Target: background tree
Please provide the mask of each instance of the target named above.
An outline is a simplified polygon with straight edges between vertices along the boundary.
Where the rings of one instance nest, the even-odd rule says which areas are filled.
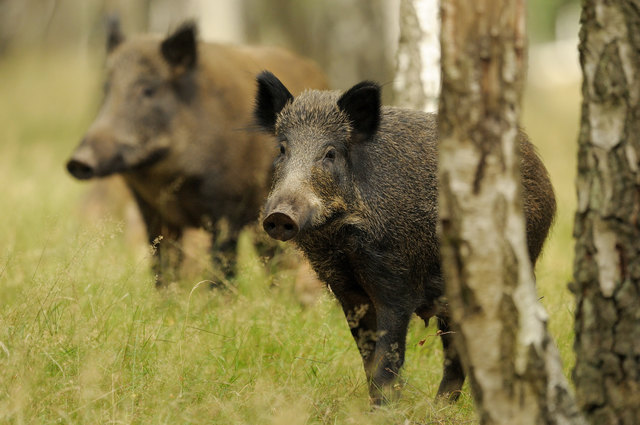
[[[433,111],[437,110],[440,85],[440,57],[439,34],[440,29],[438,15],[439,4],[438,0],[400,0],[400,34],[396,59],[396,69],[394,81],[394,105],[426,111]]]
[[[526,57],[526,37],[524,15],[524,0],[479,0],[472,5],[461,0],[441,0],[442,92],[440,103],[440,204],[443,268],[447,284],[447,295],[456,333],[456,344],[467,370],[478,414],[482,424],[522,424],[583,423],[571,396],[563,375],[557,351],[546,329],[547,314],[537,300],[531,263],[528,256],[521,196],[518,143],[518,120]]]
[[[366,79],[377,81],[383,84],[391,83],[393,79],[393,53],[397,44],[397,1],[381,0],[329,0],[323,1],[277,0],[266,2],[262,0],[243,0],[243,7],[246,37],[248,42],[282,45],[316,60],[329,77],[330,87],[337,89],[347,89],[356,82]],[[390,84],[382,90],[385,98],[390,99]]]
[[[640,424],[640,230],[639,226],[640,202],[640,79],[640,40],[638,33],[640,22],[640,8],[632,2],[593,0],[583,2],[580,39],[580,57],[583,73],[583,102],[579,141],[577,186],[578,202],[574,232],[576,240],[573,289],[576,300],[575,323],[575,342],[576,362],[574,374],[578,402],[592,424]]]

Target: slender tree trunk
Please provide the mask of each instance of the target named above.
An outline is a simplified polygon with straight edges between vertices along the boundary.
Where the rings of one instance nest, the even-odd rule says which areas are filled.
[[[591,424],[640,424],[640,156],[640,4],[630,1],[583,0],[580,56],[584,79],[582,90],[583,94],[582,119],[579,140],[577,188],[578,202],[574,232],[576,238],[573,291],[576,297],[575,338],[576,363],[574,373],[578,402]]]
[[[438,0],[400,0],[400,36],[396,58],[396,69],[394,81],[394,105],[431,112],[437,110],[440,85],[439,4]]]
[[[450,309],[456,331],[456,344],[468,374],[480,421],[484,424],[584,424],[568,390],[557,351],[546,329],[547,314],[537,300],[532,268],[528,255],[521,197],[518,143],[518,119],[526,59],[525,0],[441,0],[442,90],[440,105],[440,207],[443,268]]]

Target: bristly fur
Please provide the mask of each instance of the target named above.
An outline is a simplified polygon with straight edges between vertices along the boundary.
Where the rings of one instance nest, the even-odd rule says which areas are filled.
[[[169,64],[175,67],[181,66],[187,69],[191,69],[196,65],[197,59],[197,32],[195,23],[192,21],[187,21],[180,26],[173,34],[161,43],[161,51],[163,56]]]
[[[255,102],[254,115],[259,125],[269,132],[274,132],[277,114],[282,110],[287,103],[293,101],[293,97],[289,91],[275,75],[270,72],[265,70],[257,76],[258,89]]]
[[[117,14],[111,14],[106,18],[107,44],[107,51],[108,53],[112,52],[115,48],[123,42],[125,38],[121,30],[120,22],[119,18]]]
[[[353,134],[364,140],[369,139],[377,131],[380,120],[380,112],[381,102],[380,87],[377,83],[369,81],[363,81],[353,87],[343,94],[337,102],[337,106],[346,113],[350,120],[353,128]]]

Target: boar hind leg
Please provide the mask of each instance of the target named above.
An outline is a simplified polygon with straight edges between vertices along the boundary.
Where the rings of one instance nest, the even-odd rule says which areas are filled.
[[[448,319],[438,317],[438,327],[441,333],[442,342],[444,354],[444,359],[443,376],[437,394],[438,398],[442,397],[451,402],[456,401],[460,394],[461,389],[465,379],[465,375],[462,366],[458,353],[453,343],[453,335],[448,324]]]
[[[234,231],[222,239],[218,237],[214,234],[212,241],[211,255],[212,259],[215,278],[212,287],[220,286],[220,284],[227,284],[235,275],[237,251],[238,232]]]
[[[377,325],[377,336],[376,347],[372,367],[372,373],[369,390],[372,403],[377,405],[397,399],[399,395],[399,387],[396,383],[400,369],[404,362],[407,330],[412,312],[400,309],[396,306],[386,305],[376,305]]]
[[[164,287],[173,282],[179,280],[179,271],[183,258],[183,251],[180,243],[182,234],[181,229],[168,225],[164,225],[157,231],[157,235],[149,234],[149,240],[154,248],[154,258],[153,269],[156,279],[156,288]]]
[[[377,322],[375,309],[371,300],[364,291],[357,289],[336,292],[335,286],[331,286],[342,307],[352,334],[362,358],[367,380],[371,381],[373,358],[375,352],[377,332],[376,333]]]
[[[148,204],[139,196],[134,193],[137,202],[142,216],[146,224],[148,240],[153,249],[152,270],[155,276],[155,283],[157,288],[163,287],[178,279],[178,273],[183,256],[183,252],[180,243],[182,236],[182,229],[168,223]]]

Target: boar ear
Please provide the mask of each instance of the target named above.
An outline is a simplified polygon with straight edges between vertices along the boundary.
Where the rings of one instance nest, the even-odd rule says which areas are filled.
[[[107,53],[111,53],[117,46],[123,42],[125,38],[121,30],[120,22],[118,14],[110,14],[106,19],[107,41]]]
[[[274,131],[277,116],[287,103],[293,100],[293,96],[283,84],[275,75],[268,71],[263,71],[257,76],[258,89],[255,103],[254,116],[260,126],[267,130]]]
[[[166,38],[161,44],[161,52],[166,61],[173,67],[182,67],[189,70],[195,66],[197,59],[196,26],[194,22],[186,22],[179,27],[174,33]]]
[[[339,99],[337,103],[339,109],[346,113],[350,120],[354,131],[358,137],[366,140],[372,136],[377,130],[380,119],[380,107],[381,103],[380,96],[380,87],[377,83],[369,81],[364,81],[357,84],[343,94]]]

